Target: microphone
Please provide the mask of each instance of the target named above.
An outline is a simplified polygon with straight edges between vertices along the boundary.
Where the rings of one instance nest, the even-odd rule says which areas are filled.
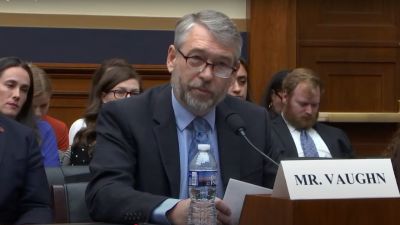
[[[276,165],[278,168],[279,166],[279,164],[255,146],[248,138],[245,131],[245,124],[242,118],[236,113],[230,113],[225,119],[225,120],[233,132],[237,135],[239,135],[243,137],[250,146],[265,158],[269,161]]]

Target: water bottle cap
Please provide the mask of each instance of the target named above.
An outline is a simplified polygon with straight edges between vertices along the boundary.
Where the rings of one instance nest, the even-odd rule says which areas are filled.
[[[206,151],[210,150],[210,144],[198,144],[198,150],[202,151]]]

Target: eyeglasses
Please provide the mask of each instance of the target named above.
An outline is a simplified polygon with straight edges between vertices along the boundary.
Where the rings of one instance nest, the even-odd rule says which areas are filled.
[[[207,62],[208,61],[199,56],[187,56],[182,53],[179,49],[176,50],[182,55],[185,60],[187,65],[192,68],[198,70],[198,72],[203,72],[206,67],[210,65],[212,69],[214,75],[219,77],[222,78],[230,78],[233,73],[234,72],[238,70],[238,69],[227,65],[223,63],[217,63],[215,64]]]
[[[133,95],[138,95],[140,94],[140,90],[134,90],[130,91],[122,90],[112,90],[108,91],[113,93],[115,98],[117,99],[121,99],[129,97]]]

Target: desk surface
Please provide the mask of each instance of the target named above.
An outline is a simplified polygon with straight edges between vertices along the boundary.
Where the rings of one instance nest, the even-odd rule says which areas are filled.
[[[396,112],[383,112],[381,113],[375,112],[325,112],[320,112],[319,115],[318,121],[323,122],[341,122],[368,123],[400,123],[400,113]]]

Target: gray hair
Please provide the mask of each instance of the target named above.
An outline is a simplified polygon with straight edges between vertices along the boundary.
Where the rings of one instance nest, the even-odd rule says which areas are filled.
[[[235,60],[238,60],[240,58],[242,45],[242,37],[238,31],[236,26],[230,18],[224,14],[220,12],[212,10],[204,10],[194,13],[188,14],[184,16],[177,22],[175,30],[175,35],[174,44],[178,49],[182,46],[185,40],[187,34],[196,23],[208,29],[219,44],[223,45],[225,47],[235,47]]]

